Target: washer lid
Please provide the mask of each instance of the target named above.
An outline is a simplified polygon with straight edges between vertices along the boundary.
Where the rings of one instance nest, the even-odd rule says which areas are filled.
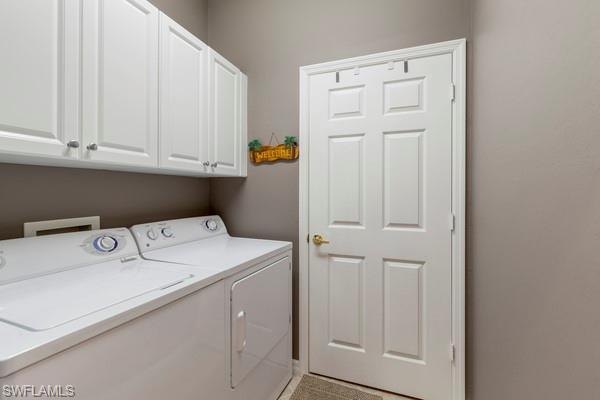
[[[175,285],[193,276],[175,271],[158,269],[139,259],[133,261],[123,262],[116,260],[45,275],[0,286],[0,320],[4,321],[28,330],[37,331],[50,329],[141,295]]]

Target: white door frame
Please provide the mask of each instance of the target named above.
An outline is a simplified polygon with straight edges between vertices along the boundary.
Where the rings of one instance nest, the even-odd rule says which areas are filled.
[[[453,371],[453,400],[465,400],[465,240],[466,198],[466,38],[440,43],[381,53],[300,67],[299,73],[300,91],[300,116],[299,139],[300,161],[299,190],[299,276],[300,344],[299,363],[301,373],[309,373],[309,233],[309,144],[309,92],[310,76],[389,62],[407,60],[443,54],[451,54],[453,61],[454,102],[452,104],[452,210],[455,220],[452,235],[452,334],[454,350],[449,349],[450,357],[454,356]]]

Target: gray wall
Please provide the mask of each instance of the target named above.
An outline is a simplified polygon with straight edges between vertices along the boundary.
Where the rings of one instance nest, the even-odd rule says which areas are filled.
[[[207,14],[208,0],[148,0],[167,15],[203,41],[207,42],[208,25],[207,22]]]
[[[205,179],[74,169],[46,167],[0,164],[0,240],[21,237],[23,233],[23,223],[29,221],[96,215],[100,215],[102,227],[126,226],[147,221],[192,216],[209,213],[209,181]],[[159,8],[202,39],[206,39],[207,28],[206,19],[207,2],[203,0],[150,0]]]
[[[97,215],[101,216],[101,224],[103,228],[126,226],[144,222],[187,217],[207,214],[209,210],[209,183],[207,179],[93,170],[5,164],[0,164],[0,240],[23,236],[23,222]]]
[[[209,0],[208,43],[248,74],[248,138],[259,138],[265,143],[274,131],[281,139],[286,135],[298,135],[298,67],[303,65],[464,37],[468,34],[468,12],[466,0],[425,1],[419,0],[337,0],[333,1],[311,0]],[[298,229],[298,164],[294,162],[271,165],[249,166],[247,180],[213,179],[211,183],[211,206],[222,215],[233,233],[239,235],[290,240],[297,249]],[[294,356],[298,355],[298,306],[297,250],[294,254],[295,275],[294,284]]]
[[[470,398],[482,400],[600,399],[600,2],[583,0],[475,0],[472,11],[473,31],[470,91],[470,174],[468,264],[468,344]]]

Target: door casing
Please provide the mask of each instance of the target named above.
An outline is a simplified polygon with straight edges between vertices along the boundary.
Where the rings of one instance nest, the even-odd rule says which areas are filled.
[[[363,67],[370,65],[447,54],[452,54],[452,72],[454,87],[452,110],[452,207],[453,221],[449,221],[454,227],[452,233],[452,335],[454,347],[448,357],[453,357],[452,372],[452,400],[465,400],[465,231],[466,209],[466,38],[450,41],[346,59],[300,67],[299,71],[300,93],[299,109],[300,115],[299,138],[300,162],[299,189],[299,300],[300,341],[299,366],[301,373],[309,373],[309,247],[308,238],[310,233],[309,220],[309,139],[310,135],[309,112],[309,92],[310,76]]]

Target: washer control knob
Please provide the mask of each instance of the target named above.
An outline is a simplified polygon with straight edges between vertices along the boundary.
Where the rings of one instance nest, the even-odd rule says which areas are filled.
[[[116,249],[118,245],[118,241],[114,237],[106,235],[102,235],[104,236],[99,236],[93,241],[93,245],[96,250],[103,253],[111,252]]]
[[[154,228],[150,228],[146,233],[147,237],[151,240],[156,240],[158,236]]]
[[[164,237],[169,238],[173,236],[173,232],[171,228],[169,227],[165,227],[161,229],[161,232]]]
[[[218,224],[216,220],[213,219],[209,219],[205,221],[205,225],[206,227],[209,231],[216,231],[218,228]]]

